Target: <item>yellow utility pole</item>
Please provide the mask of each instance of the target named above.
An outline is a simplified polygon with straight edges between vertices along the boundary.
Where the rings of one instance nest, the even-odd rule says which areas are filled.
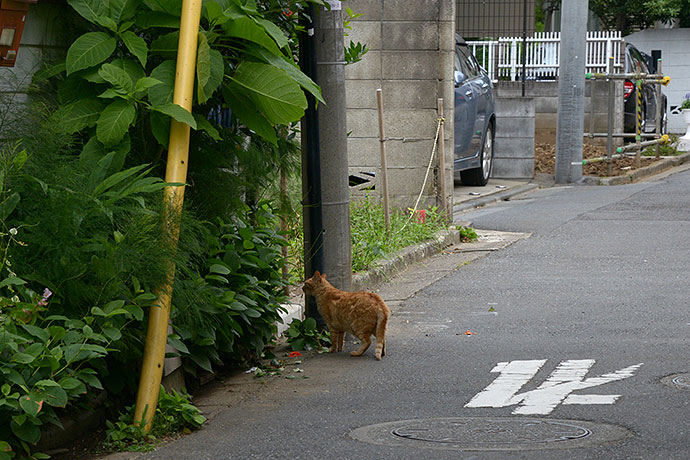
[[[175,266],[172,262],[169,267],[166,282],[157,292],[158,297],[157,302],[150,310],[144,355],[135,411],[135,422],[140,423],[147,433],[150,429],[156,410],[162,376],[168,332],[168,327],[175,270]],[[198,37],[202,0],[183,0],[173,101],[191,113],[195,74]],[[187,174],[190,129],[189,125],[172,120],[169,141],[169,145],[165,180],[169,183],[185,183]],[[165,207],[165,221],[163,227],[163,244],[177,245],[179,234],[180,215],[184,198],[184,185],[167,186],[164,191]]]

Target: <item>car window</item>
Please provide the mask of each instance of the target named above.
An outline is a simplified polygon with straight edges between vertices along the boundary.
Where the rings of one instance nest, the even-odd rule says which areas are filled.
[[[460,61],[465,70],[463,70],[467,78],[473,78],[480,75],[480,71],[478,66],[471,56],[468,50],[462,47],[457,47],[460,54]]]

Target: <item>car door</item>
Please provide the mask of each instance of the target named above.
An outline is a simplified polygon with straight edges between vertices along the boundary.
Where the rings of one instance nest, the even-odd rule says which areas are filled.
[[[476,76],[466,61],[466,57],[460,53],[459,47],[456,47],[454,71],[455,91],[454,132],[455,144],[454,149],[456,162],[470,157],[477,151],[478,141],[476,134],[475,126],[477,115],[477,96],[475,93],[473,81]]]
[[[474,131],[473,135],[476,146],[474,153],[478,153],[482,143],[482,138],[488,121],[489,113],[492,109],[492,89],[489,77],[484,73],[475,58],[466,47],[460,47],[460,51],[465,57],[465,61],[471,69],[473,77],[469,80],[476,98],[477,112],[475,120]]]

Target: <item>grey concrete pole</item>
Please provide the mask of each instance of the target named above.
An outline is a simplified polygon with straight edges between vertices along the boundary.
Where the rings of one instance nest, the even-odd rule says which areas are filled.
[[[588,0],[563,0],[561,9],[562,13],[559,73],[558,88],[558,107],[555,176],[555,182],[561,184],[579,181],[582,177],[582,160],[584,121],[584,94],[586,51],[586,30],[588,6]]]
[[[317,71],[317,83],[321,88],[325,104],[319,104],[318,111],[321,164],[323,235],[323,270],[328,276],[328,280],[336,287],[343,290],[351,290],[352,270],[350,224],[350,199],[349,192],[346,117],[343,17],[340,2],[330,1],[331,9],[316,6],[315,28]]]

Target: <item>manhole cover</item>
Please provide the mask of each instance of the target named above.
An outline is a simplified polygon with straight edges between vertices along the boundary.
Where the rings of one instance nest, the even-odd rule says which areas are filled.
[[[670,386],[676,388],[686,389],[690,390],[690,374],[675,374],[670,376],[669,376],[662,379],[662,383]]]
[[[627,439],[631,434],[627,429],[612,425],[580,421],[526,418],[501,418],[461,417],[459,418],[439,418],[397,421],[362,427],[354,430],[349,434],[353,439],[374,444],[450,450],[522,450],[588,447]]]

